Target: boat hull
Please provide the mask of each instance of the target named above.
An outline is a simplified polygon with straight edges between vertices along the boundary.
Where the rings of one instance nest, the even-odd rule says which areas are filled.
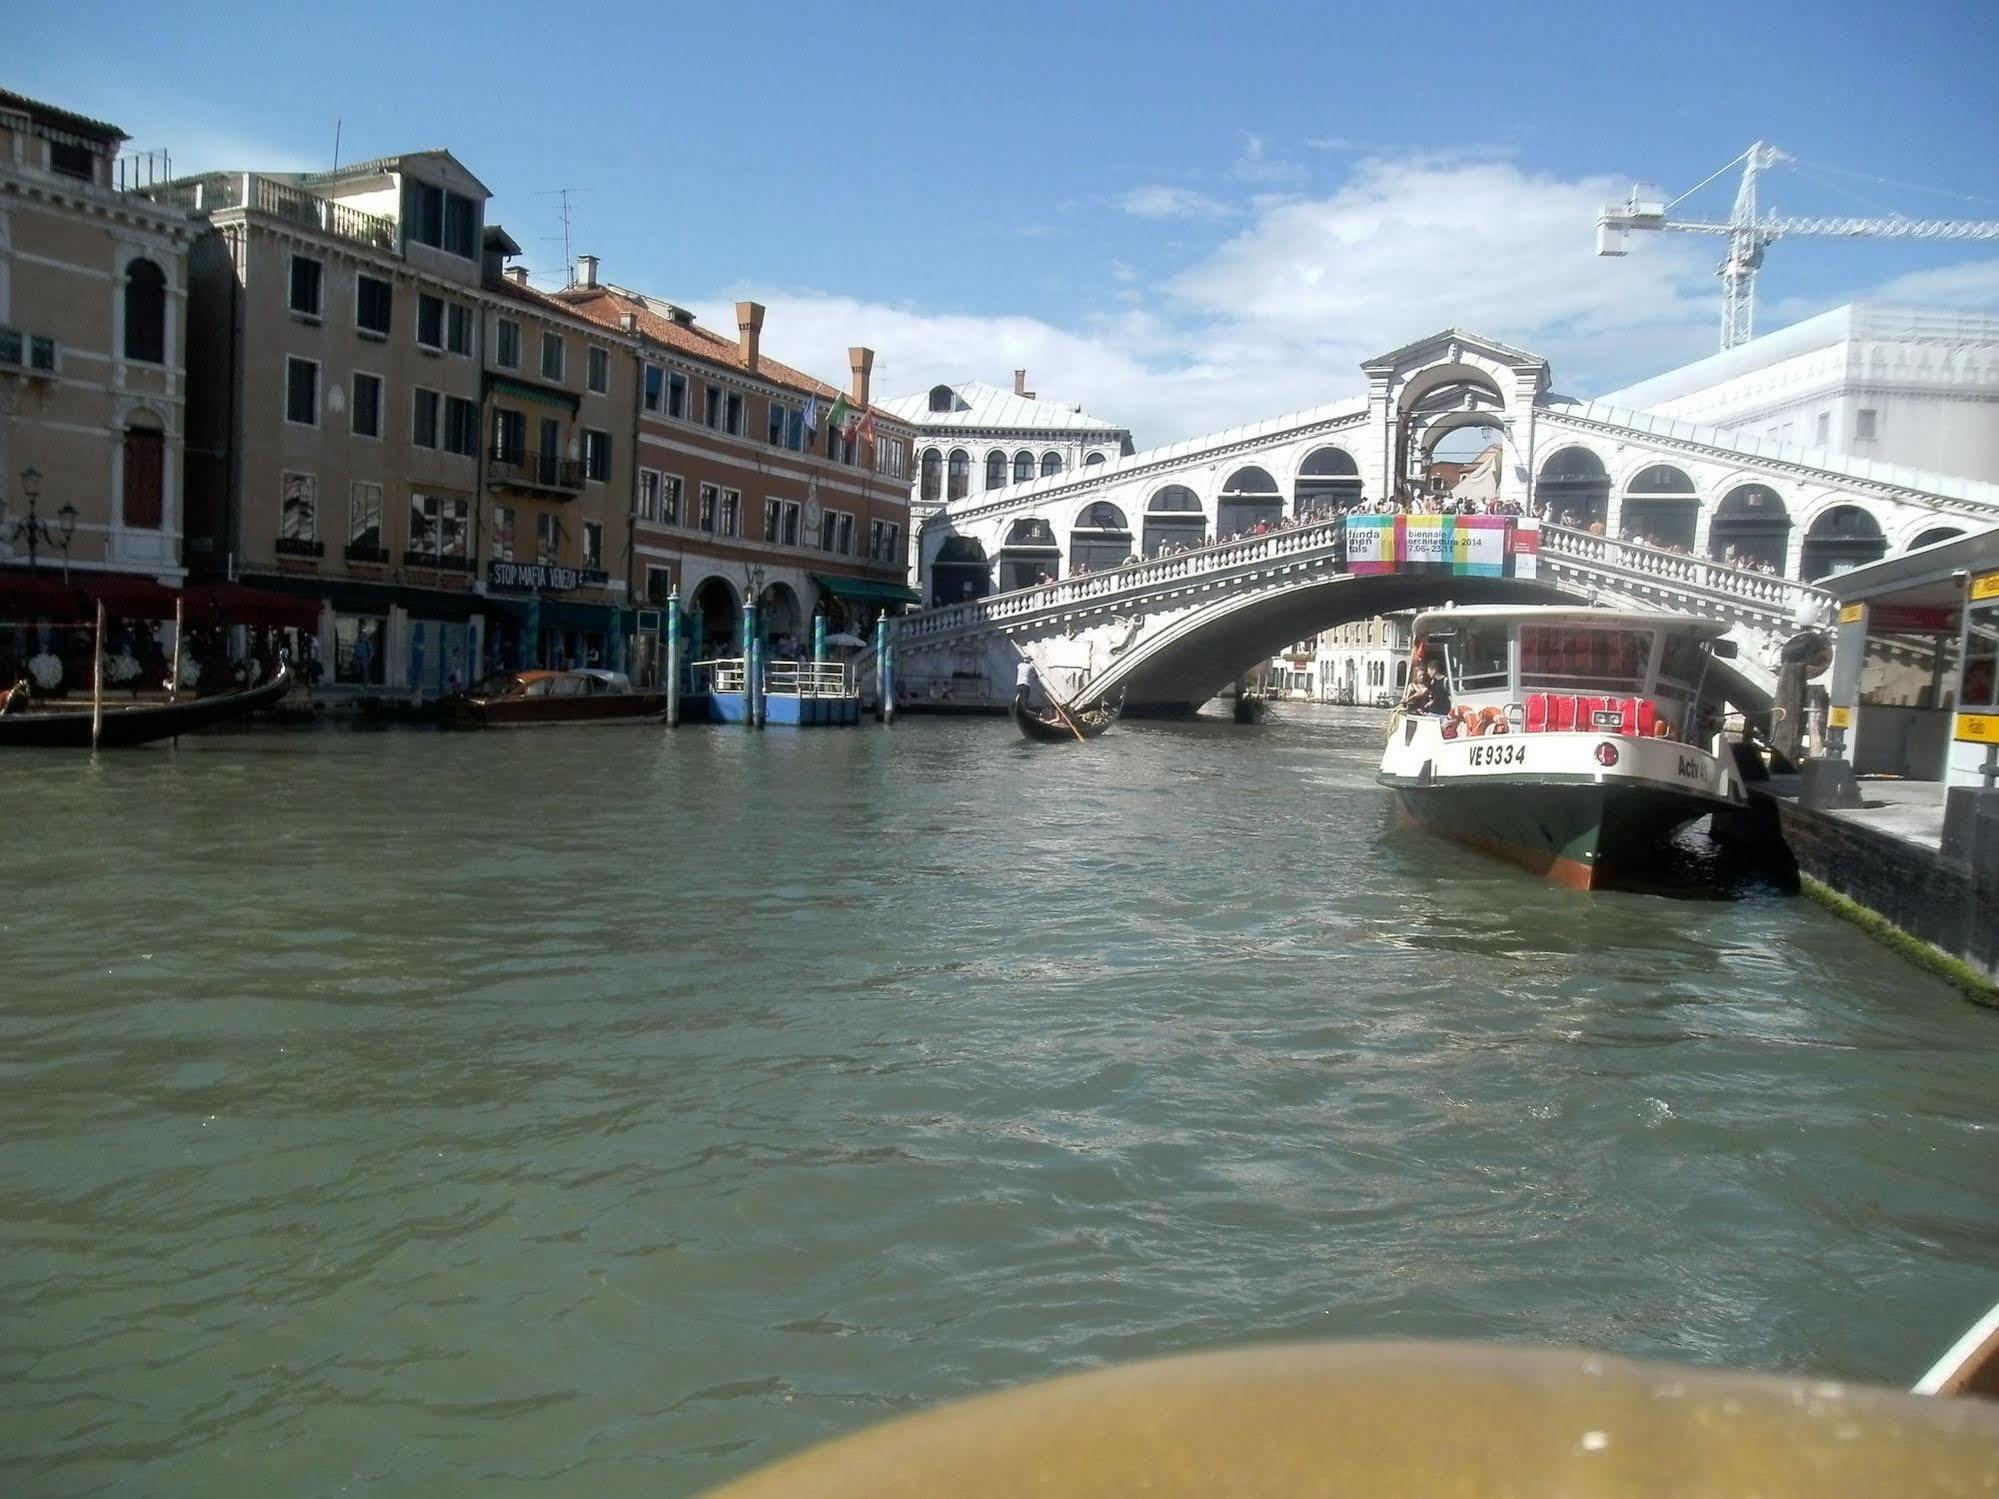
[[[1073,709],[1064,718],[1051,706],[1047,718],[1029,708],[1026,690],[1016,691],[1010,707],[1011,714],[1021,733],[1032,741],[1056,743],[1093,739],[1107,731],[1121,711],[1121,702],[1101,704],[1089,709]]]
[[[632,722],[658,717],[666,710],[664,693],[615,693],[561,697],[480,699],[466,696],[446,697],[439,705],[439,720],[445,727],[463,729],[535,726],[553,724]]]
[[[270,682],[249,690],[161,704],[131,707],[105,707],[98,744],[104,748],[122,748],[169,739],[241,717],[277,703],[290,689],[293,681],[288,670],[281,670]],[[0,747],[90,748],[92,743],[92,712],[88,710],[37,711],[0,715]]]

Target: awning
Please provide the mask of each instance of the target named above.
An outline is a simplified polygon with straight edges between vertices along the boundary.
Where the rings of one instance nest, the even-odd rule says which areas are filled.
[[[0,570],[0,624],[19,625],[40,622],[57,623],[94,620],[94,609],[84,608],[75,587],[64,587],[58,575],[22,570]]]
[[[183,593],[185,618],[190,621],[311,630],[317,626],[321,605],[317,599],[229,583],[210,583],[189,586]]]
[[[71,581],[94,611],[95,604],[101,601],[109,615],[153,620],[172,619],[178,592],[144,576],[110,573],[73,574]]]
[[[509,395],[516,398],[558,406],[574,414],[580,409],[580,397],[574,393],[504,376],[488,374],[486,380],[488,393]]]
[[[313,599],[315,611],[321,598],[331,603],[336,613],[379,614],[396,605],[415,618],[446,621],[467,621],[476,613],[497,613],[501,600],[463,590],[434,590],[384,583],[365,583],[339,579],[275,574],[256,576],[257,590]]]
[[[921,602],[921,596],[914,590],[902,584],[835,575],[812,574],[814,580],[828,593],[837,598],[859,603],[900,604],[915,604]]]

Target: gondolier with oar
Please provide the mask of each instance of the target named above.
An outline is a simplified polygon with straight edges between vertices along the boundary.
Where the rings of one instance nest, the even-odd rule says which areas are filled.
[[[1032,660],[1023,655],[1017,666],[1015,702],[1022,710],[1030,709],[1031,690],[1038,682],[1038,673]]]

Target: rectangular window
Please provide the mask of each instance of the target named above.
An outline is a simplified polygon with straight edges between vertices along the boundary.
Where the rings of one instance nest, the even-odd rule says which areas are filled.
[[[844,556],[853,554],[853,526],[854,518],[851,513],[827,511],[822,522],[822,547],[824,551]]]
[[[722,490],[719,528],[719,535],[734,537],[741,534],[740,512],[741,508],[741,495],[737,490]]]
[[[512,319],[500,318],[496,324],[496,364],[501,368],[518,369],[520,360],[520,324]]]
[[[433,295],[420,293],[418,299],[418,308],[416,328],[416,341],[420,346],[435,350],[442,350],[444,339],[445,304],[442,298]]]
[[[376,375],[358,372],[353,377],[351,408],[351,425],[354,435],[380,439],[383,381]]]
[[[471,352],[471,340],[472,316],[471,309],[463,304],[452,303],[448,305],[446,347],[452,354],[469,356]]]
[[[164,495],[164,434],[159,430],[131,427],[125,431],[123,441],[123,522],[129,528],[158,529],[163,523]]]
[[[793,410],[788,413],[786,444],[792,451],[801,451],[803,446],[803,411]]]
[[[493,560],[514,561],[517,523],[515,507],[506,505],[494,505],[493,510],[493,530],[491,542]]]
[[[413,391],[412,444],[418,447],[435,449],[438,445],[439,433],[439,393],[433,390],[418,388]]]
[[[645,410],[656,412],[661,410],[664,397],[664,371],[658,366],[649,363],[644,366],[643,385],[643,404]]]
[[[775,499],[767,499],[765,505],[763,539],[766,543],[773,544],[777,542],[780,530],[781,502]]]
[[[709,484],[702,484],[699,489],[698,529],[712,534],[716,528],[716,519],[719,500],[719,487]]]
[[[682,505],[683,483],[681,477],[668,475],[663,477],[661,500],[661,520],[665,524],[678,526],[682,523]]]
[[[444,400],[444,447],[448,452],[464,456],[477,456],[478,408],[476,403],[468,399],[450,396]]]
[[[95,154],[86,146],[75,142],[51,140],[49,144],[49,164],[53,172],[89,182],[95,179]]]
[[[477,254],[479,211],[474,200],[430,184],[411,182],[408,186],[408,206],[405,218],[406,234],[411,241],[442,249],[470,260]]]
[[[688,381],[685,375],[677,372],[673,372],[668,375],[667,384],[667,415],[677,419],[685,419],[687,415],[688,389]]]
[[[582,526],[583,538],[583,548],[582,567],[589,570],[600,570],[602,565],[602,539],[603,527],[601,522],[593,521],[585,521]]]
[[[286,421],[298,424],[313,426],[318,425],[318,385],[319,367],[316,362],[294,357],[287,358]]]
[[[645,586],[645,596],[648,603],[657,606],[664,606],[669,602],[672,591],[672,575],[670,567],[649,564],[646,569]]]
[[[723,401],[723,393],[720,388],[711,384],[705,387],[704,413],[703,418],[704,424],[710,428],[719,430],[722,421]]]
[[[494,441],[493,457],[496,461],[511,464],[522,463],[525,450],[525,416],[517,410],[496,407],[494,411],[493,433]]]
[[[363,274],[356,277],[356,327],[361,332],[385,338],[390,334],[392,322],[393,288],[389,281]]]
[[[908,477],[907,450],[899,440],[883,439],[876,443],[878,471],[887,477],[899,479]]]
[[[382,485],[358,480],[350,483],[350,516],[348,548],[350,554],[361,551],[378,554],[383,547],[382,530]]]
[[[731,434],[740,436],[745,434],[745,401],[741,394],[732,392],[727,396],[726,409],[726,431]]]
[[[901,560],[899,556],[900,527],[898,523],[873,521],[870,530],[870,560],[884,564],[894,564]]]
[[[467,259],[473,258],[477,252],[478,206],[474,200],[457,194],[446,193],[445,198],[444,229],[444,249]]]
[[[549,380],[559,382],[564,378],[565,358],[564,342],[558,334],[544,331],[541,338],[541,370],[543,377]]]
[[[594,393],[608,393],[610,357],[608,351],[597,347],[590,347],[587,356],[587,388]]]
[[[783,444],[785,428],[785,409],[779,402],[771,401],[768,408],[767,440],[771,446],[779,446]]]
[[[588,480],[596,482],[609,481],[611,465],[611,441],[609,432],[586,428],[584,435],[584,451],[586,476]]]
[[[21,363],[23,352],[23,335],[20,330],[9,327],[0,327],[0,365],[17,365]]]
[[[1822,447],[1828,444],[1829,435],[1830,413],[1819,413],[1816,419],[1816,444]]]
[[[463,499],[438,496],[412,492],[410,515],[410,552],[441,558],[463,558],[468,555],[469,529],[469,502]]]
[[[561,423],[557,418],[544,417],[539,420],[539,443],[536,459],[536,472],[542,483],[555,483],[562,472],[559,466],[562,456]]]
[[[278,536],[280,541],[311,542],[316,538],[316,507],[317,483],[315,475],[285,471],[282,475],[281,514]]]
[[[557,517],[544,511],[536,516],[536,539],[537,561],[544,564],[556,564],[559,559],[559,523]]]
[[[660,476],[656,471],[640,470],[639,477],[638,519],[645,522],[655,523],[659,520]]]
[[[1878,429],[1877,410],[1869,408],[1861,408],[1856,413],[1856,421],[1855,436],[1857,441],[1872,441],[1876,439]]]
[[[799,528],[801,508],[798,501],[785,501],[784,505],[780,540],[783,545],[795,547],[799,544]]]
[[[323,315],[323,263],[315,258],[293,255],[290,262],[289,306],[293,312],[316,319]]]

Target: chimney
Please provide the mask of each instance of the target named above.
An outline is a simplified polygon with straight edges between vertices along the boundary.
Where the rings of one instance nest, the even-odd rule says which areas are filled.
[[[1026,388],[1027,371],[1023,369],[1014,370],[1013,393],[1017,396],[1025,398],[1031,398],[1031,394]]]
[[[621,330],[628,334],[635,334],[638,330],[638,314],[634,311],[626,311],[621,314],[620,321]]]
[[[871,387],[871,373],[875,355],[872,349],[857,346],[850,347],[849,354],[852,377],[850,394],[853,402],[858,407],[868,407]]]
[[[760,356],[760,337],[766,310],[763,305],[750,301],[739,301],[735,305],[739,334],[739,353],[745,367],[752,372],[758,371]]]
[[[587,289],[595,289],[598,284],[597,276],[600,257],[593,255],[579,255],[577,261],[577,285]]]
[[[516,265],[507,268],[503,274],[515,284],[525,287],[529,284],[529,271],[527,267]]]

